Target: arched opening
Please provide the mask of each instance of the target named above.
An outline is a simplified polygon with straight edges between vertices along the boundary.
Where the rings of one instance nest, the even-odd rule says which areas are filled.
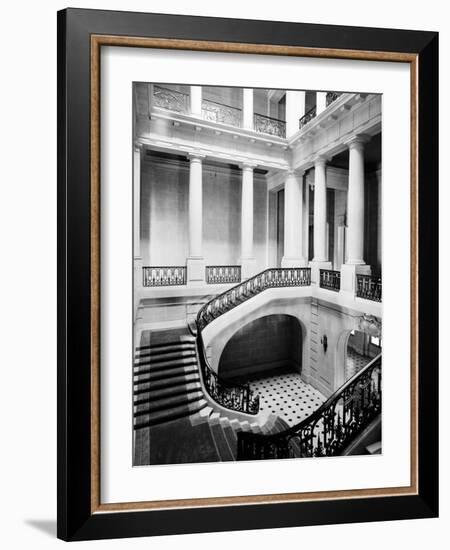
[[[375,357],[381,353],[381,335],[376,336],[357,330],[353,330],[349,333],[348,337],[345,356],[345,380],[347,380],[357,373]]]
[[[243,382],[266,376],[277,375],[289,373],[301,374],[302,364],[303,338],[304,334],[299,320],[293,316],[281,314],[272,314],[257,319],[244,326],[235,333],[226,344],[220,357],[218,369],[219,376],[225,380],[236,382]]]

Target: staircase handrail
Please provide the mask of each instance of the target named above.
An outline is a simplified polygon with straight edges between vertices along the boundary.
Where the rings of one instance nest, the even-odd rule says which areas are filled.
[[[229,311],[244,301],[269,288],[293,286],[308,286],[311,282],[311,272],[310,268],[304,267],[294,267],[290,268],[268,268],[222,292],[214,297],[201,307],[197,314],[196,322],[199,331],[203,330],[203,328],[219,316]],[[221,302],[226,296],[230,296],[230,306],[224,311],[219,308],[216,310],[212,319],[207,319],[209,315],[208,310],[217,301]],[[283,278],[284,273],[294,274],[300,272],[305,276],[295,280],[291,277]],[[237,302],[236,297],[232,300],[233,293],[237,293],[239,289],[244,289],[245,287],[251,295],[244,293],[240,295]],[[277,275],[277,277],[269,278],[270,274]],[[280,279],[277,274],[283,274]],[[219,315],[214,315],[218,311]]]
[[[381,353],[380,353],[342,385],[314,412],[296,425],[276,434],[266,435],[250,433],[238,433],[238,459],[244,460],[257,458],[257,456],[248,456],[249,445],[260,446],[259,455],[271,445],[275,445],[275,449],[269,449],[269,454],[274,454],[273,458],[285,458],[289,456],[289,443],[291,438],[298,438],[297,445],[300,451],[300,456],[331,456],[336,454],[348,444],[349,435],[356,436],[364,427],[360,418],[368,412],[365,425],[381,412]],[[350,434],[343,433],[347,422],[345,405],[354,399],[354,394],[358,390],[368,385],[372,391],[372,375],[378,368],[378,379],[372,395],[368,395],[369,400],[365,411],[352,411],[349,420],[353,427]],[[315,435],[314,430],[321,419],[324,423],[324,427],[329,429],[331,437],[327,443],[325,431],[322,443],[318,434],[318,446],[314,449],[312,445]],[[341,419],[339,411],[336,423],[336,407],[341,399],[344,399],[344,406]],[[332,454],[326,453],[327,449]],[[362,402],[364,406],[364,395]]]

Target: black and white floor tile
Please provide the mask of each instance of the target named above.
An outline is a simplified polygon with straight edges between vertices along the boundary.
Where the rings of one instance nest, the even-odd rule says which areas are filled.
[[[325,401],[325,397],[319,392],[311,386],[303,382],[299,374],[293,373],[276,376],[264,377],[253,380],[250,384],[252,389],[260,395],[260,410],[267,410],[281,417],[291,426],[295,425],[307,417]]]

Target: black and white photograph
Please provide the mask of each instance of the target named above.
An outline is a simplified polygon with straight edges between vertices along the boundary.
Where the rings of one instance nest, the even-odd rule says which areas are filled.
[[[133,466],[372,455],[382,454],[382,173],[382,94],[365,91],[312,90],[307,88],[297,90],[204,86],[186,83],[133,82],[133,100],[133,186],[133,321],[134,355],[129,361],[132,373]]]

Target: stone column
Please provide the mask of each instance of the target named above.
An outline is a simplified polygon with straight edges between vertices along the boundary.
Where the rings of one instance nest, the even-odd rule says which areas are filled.
[[[255,274],[255,260],[253,248],[253,219],[254,215],[253,192],[253,171],[256,165],[251,163],[244,163],[242,166],[242,185],[241,208],[241,263],[242,279],[246,279]]]
[[[286,138],[289,138],[299,131],[299,120],[305,113],[305,91],[295,91],[287,90],[286,95]]]
[[[133,298],[134,308],[134,320],[136,321],[140,318],[139,311],[139,307],[142,296],[142,269],[143,265],[141,253],[141,219],[140,212],[141,202],[140,198],[141,192],[141,154],[142,146],[139,144],[135,144],[133,154],[133,251],[134,263],[133,267],[134,283],[134,294]]]
[[[141,248],[140,238],[141,232],[140,227],[141,223],[140,214],[140,204],[141,182],[141,146],[135,144],[133,156],[133,204],[134,222],[133,241],[134,259],[141,259]]]
[[[305,181],[303,187],[303,257],[305,258],[306,264],[308,264],[309,258],[309,226],[310,216],[309,212],[310,208],[309,203],[309,184],[304,177]]]
[[[327,93],[325,92],[317,92],[316,95],[316,115],[318,115],[326,109],[326,97]]]
[[[281,267],[305,267],[306,263],[303,254],[303,239],[302,235],[303,229],[303,174],[298,175],[294,171],[288,172],[285,184],[284,207],[284,255],[281,262]]]
[[[253,89],[245,88],[243,90],[243,128],[248,129],[254,130],[254,122]]]
[[[341,267],[341,287],[343,291],[354,293],[356,288],[356,274],[370,274],[371,268],[365,264],[364,257],[364,187],[365,183],[364,166],[364,145],[370,138],[365,135],[356,135],[347,142],[349,149],[349,178],[347,200],[347,257],[346,264]]]
[[[319,273],[320,269],[331,269],[331,263],[328,258],[327,241],[327,197],[326,174],[326,157],[319,156],[315,161],[314,186],[314,223],[313,232],[314,254],[311,264],[311,279],[313,284],[319,285]]]
[[[189,255],[187,259],[187,278],[188,284],[202,284],[205,280],[205,262],[203,256],[203,241],[202,237],[203,227],[203,200],[202,177],[202,160],[205,156],[197,153],[190,153],[189,196]]]
[[[190,86],[190,114],[200,118],[202,114],[202,86]]]

